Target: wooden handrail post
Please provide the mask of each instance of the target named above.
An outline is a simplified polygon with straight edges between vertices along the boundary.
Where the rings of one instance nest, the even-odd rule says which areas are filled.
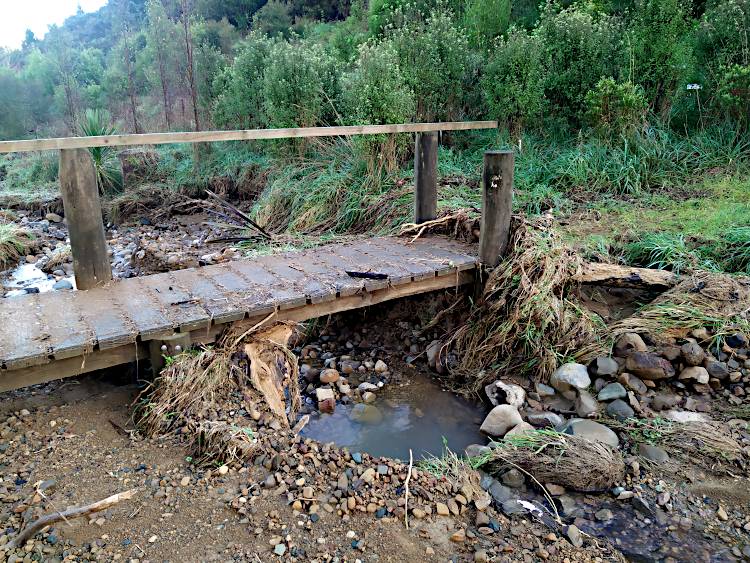
[[[415,223],[421,223],[437,218],[437,167],[438,133],[434,132],[416,133],[415,153]]]
[[[481,216],[479,257],[482,264],[491,267],[496,266],[507,248],[509,241],[514,173],[514,152],[509,150],[501,151],[486,151],[484,155],[484,163],[482,181],[482,211]]]
[[[112,279],[112,275],[105,235],[95,169],[92,159],[87,149],[61,149],[59,175],[65,215],[68,226],[76,285],[78,289],[84,290],[106,283]]]

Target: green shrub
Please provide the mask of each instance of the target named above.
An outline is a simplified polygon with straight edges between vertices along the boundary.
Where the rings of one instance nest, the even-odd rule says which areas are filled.
[[[672,96],[678,87],[685,87],[680,79],[690,65],[692,54],[692,38],[690,34],[689,12],[690,0],[637,0],[633,11],[634,17],[629,25],[628,48],[632,66],[633,77],[643,86],[647,98],[654,111],[662,111],[668,109]]]
[[[591,13],[576,5],[558,12],[554,4],[548,4],[544,10],[538,27],[534,33],[542,45],[545,67],[545,95],[555,111],[576,126],[583,118],[585,96],[601,78],[608,76],[619,78],[620,63],[622,59],[621,27],[615,18],[599,13]]]
[[[402,75],[395,50],[389,42],[382,42],[378,44],[366,44],[360,47],[358,59],[354,69],[343,77],[342,81],[344,116],[345,121],[350,124],[382,124],[411,122],[414,116],[415,108],[414,94]],[[374,165],[373,157],[385,162],[387,169],[393,170],[398,162],[400,154],[406,146],[406,137],[389,135],[385,136],[355,137],[353,141]]]
[[[292,29],[292,19],[288,3],[277,0],[270,0],[254,14],[252,22],[253,29],[257,30],[261,33],[270,37],[280,36],[286,38],[290,36]]]
[[[594,88],[588,92],[585,99],[587,120],[599,135],[605,138],[619,137],[624,134],[629,134],[643,127],[647,108],[647,102],[640,86],[636,86],[629,82],[619,83],[611,78],[605,78],[600,80]]]
[[[491,53],[483,74],[481,86],[491,117],[506,124],[516,132],[525,124],[532,124],[541,116],[544,106],[544,70],[542,60],[542,47],[538,38],[522,30],[511,29],[506,39],[500,39]]]
[[[425,22],[411,22],[387,36],[398,55],[401,70],[407,83],[414,92],[416,99],[416,117],[418,121],[449,121],[455,119],[460,115],[471,54],[464,31],[456,25],[451,13],[443,10],[433,12]]]
[[[302,43],[278,42],[271,48],[263,78],[263,107],[270,127],[302,127],[328,125],[335,122],[334,104],[339,96],[338,69],[335,60],[319,46]]]
[[[510,25],[511,11],[511,0],[469,0],[466,5],[464,17],[464,26],[469,36],[469,40],[473,46],[482,49],[488,49],[495,40],[504,34]]]
[[[214,103],[213,116],[214,123],[219,127],[240,128],[254,128],[266,126],[267,121],[264,110],[263,79],[269,55],[275,42],[257,32],[251,32],[243,42],[239,45],[237,55],[232,65],[226,68],[215,78],[213,89],[218,94]]]
[[[730,117],[736,120],[740,124],[742,128],[747,128],[750,117],[750,66],[733,65],[724,68],[721,77],[717,94],[719,106],[724,109]]]

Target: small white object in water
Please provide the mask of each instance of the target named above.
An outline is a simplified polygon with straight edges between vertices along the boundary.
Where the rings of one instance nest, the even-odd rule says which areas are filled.
[[[540,517],[542,516],[542,512],[534,503],[519,499],[517,502],[532,514]]]

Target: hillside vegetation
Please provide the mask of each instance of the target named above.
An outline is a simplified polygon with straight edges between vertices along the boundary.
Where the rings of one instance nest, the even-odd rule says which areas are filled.
[[[222,128],[256,128],[478,119],[496,119],[502,124],[499,136],[475,131],[442,136],[440,158],[442,208],[479,206],[477,180],[484,148],[506,145],[518,151],[517,206],[532,214],[552,210],[565,214],[591,211],[618,228],[583,239],[591,248],[643,263],[661,263],[627,244],[664,230],[671,250],[682,245],[703,264],[721,263],[699,248],[713,233],[678,240],[659,220],[674,204],[678,215],[695,199],[745,193],[748,176],[750,95],[750,0],[602,0],[549,2],[538,7],[536,0],[385,0],[338,2],[325,0],[112,0],[98,12],[77,14],[39,40],[29,32],[21,50],[0,53],[0,138]],[[190,147],[162,148],[156,184],[196,194],[218,177],[236,183],[261,180],[265,188],[254,212],[274,229],[311,233],[343,233],[393,228],[410,215],[412,141],[407,135],[343,140],[216,144],[197,161]],[[54,155],[0,159],[0,180],[5,191],[28,192],[56,182]],[[104,190],[115,194],[122,188],[114,154],[101,154],[96,162]],[[748,223],[749,216],[736,206],[737,227]],[[655,211],[635,214],[633,203]],[[637,215],[639,233],[629,229]],[[705,207],[723,213],[722,204]],[[750,244],[742,232],[738,244]]]

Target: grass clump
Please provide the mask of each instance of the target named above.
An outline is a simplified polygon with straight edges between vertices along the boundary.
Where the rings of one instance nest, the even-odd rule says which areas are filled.
[[[468,391],[476,393],[502,373],[525,374],[537,380],[546,380],[562,359],[575,355],[582,345],[596,339],[602,323],[566,296],[573,277],[581,268],[582,258],[557,237],[548,218],[542,218],[532,221],[514,216],[509,255],[489,275],[481,301],[474,309],[466,323],[454,333],[447,345],[458,360],[451,367],[455,384]]]
[[[0,268],[4,269],[13,265],[33,247],[33,239],[31,233],[27,230],[13,223],[4,223],[0,222]]]

